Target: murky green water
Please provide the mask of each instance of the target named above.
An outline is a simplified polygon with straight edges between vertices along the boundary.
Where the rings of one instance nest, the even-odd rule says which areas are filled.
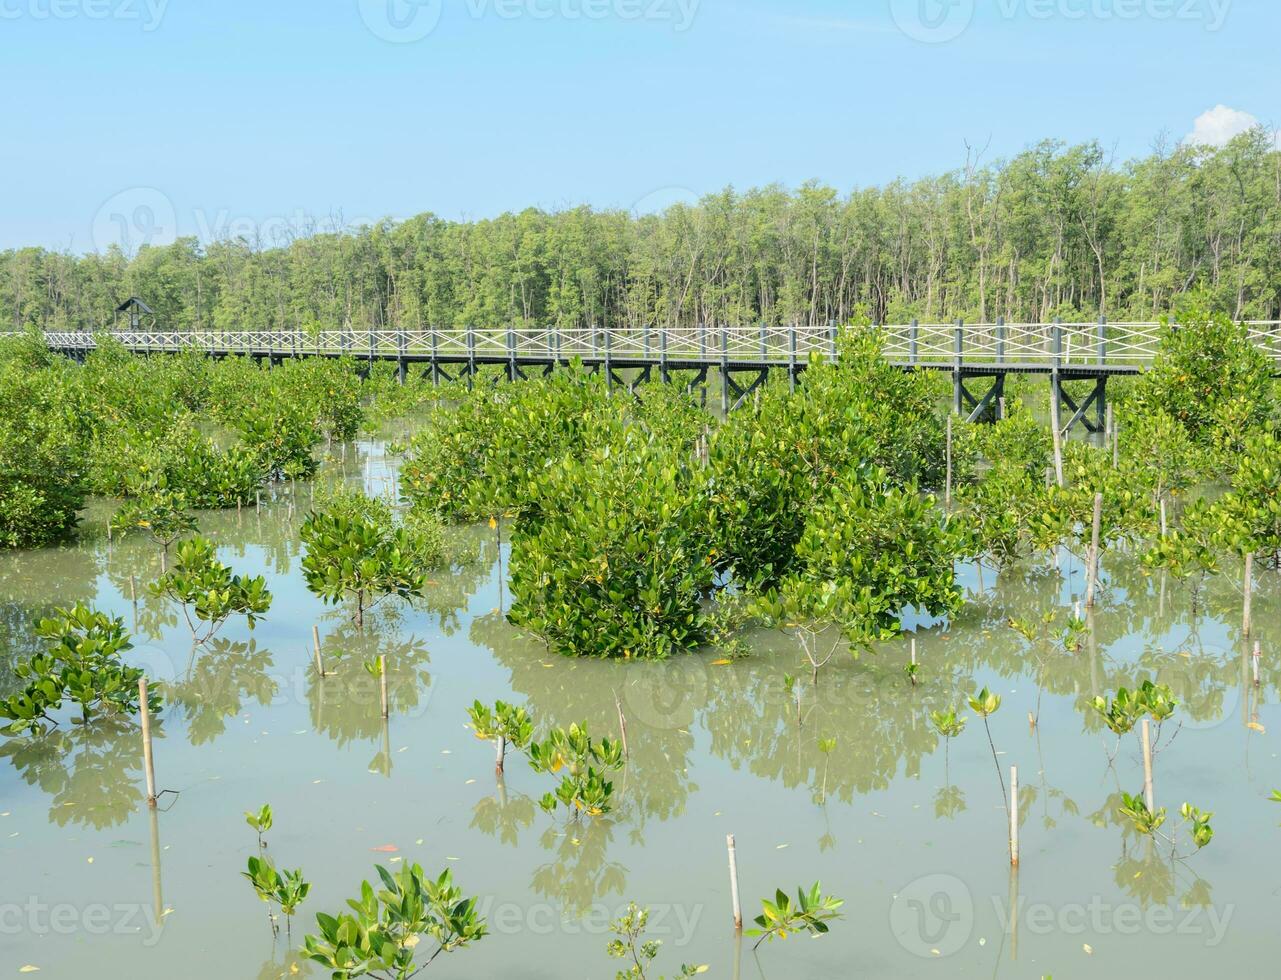
[[[80,545],[0,557],[0,633],[7,662],[32,651],[27,622],[50,606],[84,600],[138,624],[132,660],[173,685],[176,700],[160,722],[155,760],[164,809],[153,817],[144,803],[140,739],[131,725],[0,742],[0,977],[36,965],[42,977],[243,978],[290,975],[284,935],[273,943],[264,908],[239,873],[257,844],[241,813],[269,801],[277,813],[269,850],[281,866],[303,868],[315,887],[292,934],[298,941],[318,910],[337,911],[379,860],[451,867],[464,889],[480,896],[493,934],[472,949],[436,960],[428,976],[608,977],[618,965],[605,956],[609,922],[630,899],[654,908],[650,934],[665,941],[654,977],[686,962],[711,964],[710,976],[830,977],[1169,976],[1267,974],[1274,959],[1281,890],[1272,857],[1281,839],[1281,807],[1266,801],[1281,776],[1275,749],[1279,575],[1261,572],[1254,613],[1264,653],[1258,689],[1239,625],[1240,590],[1225,578],[1211,584],[1195,617],[1186,585],[1143,577],[1131,555],[1107,556],[1108,592],[1081,653],[1046,646],[1033,655],[1005,621],[1071,606],[1084,588],[1078,561],[995,572],[960,569],[972,602],[952,625],[918,623],[919,686],[906,678],[907,641],[860,661],[837,660],[812,684],[791,641],[774,632],[754,637],[752,659],[718,666],[715,654],[633,665],[560,660],[505,623],[500,552],[489,529],[463,533],[460,550],[476,559],[438,577],[423,605],[380,617],[361,635],[304,589],[296,531],[307,498],[202,520],[234,569],[267,574],[276,603],[255,632],[234,624],[192,659],[187,627],[155,600],[130,601],[130,575],[142,583],[157,574],[156,546],[140,538],[108,543],[95,510]],[[536,808],[547,781],[510,756],[505,787],[494,783],[491,751],[465,728],[471,699],[525,702],[539,720],[617,732],[616,694],[626,710],[631,756],[615,814],[579,825]],[[1120,790],[1138,791],[1142,777],[1136,736],[1120,746],[1084,708],[1088,698],[1150,677],[1172,686],[1182,703],[1156,757],[1156,799],[1172,813],[1166,829],[1191,850],[1176,813],[1184,799],[1216,813],[1211,847],[1181,863],[1139,838],[1115,815]],[[817,879],[846,901],[845,918],[821,941],[799,938],[753,950],[732,935],[725,834],[736,834],[744,904],[753,914],[760,896]],[[985,684],[1005,698],[991,725],[1003,772],[1017,764],[1022,785],[1022,868],[1012,881],[998,774],[979,719],[945,749],[927,716]],[[382,441],[368,441],[348,454],[347,470],[376,490],[394,478]],[[360,664],[381,653],[390,665],[391,722],[382,724],[377,686]],[[309,653],[311,625],[319,624],[330,677],[318,679]],[[786,672],[803,676],[799,709],[783,688]],[[825,756],[818,739],[838,740]]]

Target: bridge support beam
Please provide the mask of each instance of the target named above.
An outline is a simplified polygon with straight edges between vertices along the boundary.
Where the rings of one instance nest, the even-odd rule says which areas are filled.
[[[991,375],[992,383],[986,393],[978,397],[966,387],[965,378],[960,372],[954,372],[954,385],[955,411],[958,416],[962,416],[970,423],[987,421],[994,422],[998,420],[998,408],[1000,399],[1004,397],[1006,373],[1001,372]]]
[[[1106,375],[1089,378],[1068,379],[1057,373],[1050,379],[1056,387],[1060,402],[1071,414],[1062,431],[1067,435],[1078,424],[1083,426],[1087,432],[1094,434],[1103,432],[1105,427],[1106,409]],[[1080,392],[1074,395],[1067,390],[1067,385],[1074,380],[1078,383],[1088,382],[1091,387],[1083,398]]]

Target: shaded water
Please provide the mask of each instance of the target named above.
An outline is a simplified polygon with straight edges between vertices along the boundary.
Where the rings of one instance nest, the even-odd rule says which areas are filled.
[[[1261,572],[1254,612],[1265,655],[1257,689],[1239,624],[1240,591],[1227,577],[1211,583],[1195,616],[1187,586],[1143,577],[1133,556],[1109,555],[1104,568],[1109,587],[1080,653],[1047,642],[1034,652],[1005,623],[1071,607],[1084,588],[1081,564],[1070,557],[1006,572],[961,568],[971,603],[951,625],[913,621],[922,665],[915,688],[905,674],[907,639],[860,661],[836,659],[813,684],[791,639],[770,631],[753,637],[751,659],[719,666],[714,652],[648,665],[561,660],[505,622],[499,546],[487,528],[460,534],[461,551],[474,559],[438,576],[421,606],[378,614],[362,636],[303,587],[297,534],[307,488],[255,511],[205,516],[201,525],[236,571],[267,574],[276,602],[255,632],[235,623],[192,658],[187,627],[157,599],[130,603],[130,574],[141,584],[158,573],[156,546],[141,537],[107,542],[97,509],[76,546],[0,556],[0,631],[6,663],[33,652],[29,621],[53,605],[85,600],[138,626],[131,660],[173,687],[156,735],[157,783],[180,793],[153,816],[145,805],[136,727],[110,724],[0,742],[0,976],[33,964],[45,977],[244,978],[292,975],[284,934],[273,944],[265,909],[239,874],[257,843],[241,814],[270,801],[277,815],[269,850],[280,866],[303,868],[314,889],[292,931],[298,942],[321,910],[337,912],[377,862],[420,861],[429,872],[447,866],[488,915],[492,936],[431,966],[429,976],[607,977],[618,965],[605,956],[609,921],[631,900],[654,908],[650,935],[665,942],[653,976],[699,962],[719,977],[1074,976],[1245,974],[1272,960],[1281,889],[1271,867],[1281,809],[1265,800],[1281,777],[1275,748],[1278,573]],[[617,733],[616,694],[626,711],[631,757],[612,815],[580,824],[537,809],[548,781],[510,754],[505,786],[494,783],[491,749],[465,727],[471,699],[524,702],[539,721]],[[1214,843],[1184,863],[1136,836],[1116,813],[1120,793],[1142,786],[1136,736],[1117,746],[1085,702],[1150,677],[1173,687],[1182,704],[1162,735],[1156,766],[1156,799],[1172,813],[1165,829],[1191,850],[1176,810],[1185,799],[1216,813]],[[736,834],[744,907],[754,916],[759,897],[817,879],[846,902],[845,917],[824,940],[792,939],[753,950],[732,938],[725,834]],[[927,718],[985,684],[1005,698],[991,725],[1004,776],[1017,763],[1022,787],[1022,870],[1012,881],[1006,853],[1006,817],[991,751],[978,718],[945,748]],[[381,440],[351,447],[348,466],[375,490],[394,477]],[[392,713],[384,727],[376,684],[360,664],[387,655]],[[309,652],[311,624],[319,624],[330,677],[316,677]],[[786,673],[801,677],[800,707],[784,689]]]

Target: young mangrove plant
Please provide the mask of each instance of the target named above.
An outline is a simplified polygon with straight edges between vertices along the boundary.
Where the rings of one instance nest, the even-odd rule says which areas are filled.
[[[40,621],[36,633],[49,642],[48,650],[14,666],[15,676],[26,683],[22,691],[0,700],[0,718],[9,722],[2,730],[9,735],[26,731],[38,735],[59,723],[52,717],[66,699],[78,705],[80,714],[74,721],[85,725],[100,714],[133,714],[139,710],[139,683],[144,671],[125,665],[120,655],[132,646],[121,620],[78,604],[71,609],[57,609],[53,617]],[[153,688],[148,694],[148,705],[153,714],[160,710],[161,700]]]
[[[591,738],[585,724],[571,724],[568,729],[553,728],[542,742],[532,741],[528,747],[529,762],[534,771],[555,775],[563,773],[555,791],[546,793],[538,803],[545,812],[554,813],[561,804],[577,817],[581,813],[596,817],[610,811],[614,784],[606,778],[610,772],[622,769],[625,763],[620,742],[606,737],[596,741]]]
[[[170,549],[179,538],[195,530],[199,525],[183,492],[164,489],[153,489],[138,497],[126,500],[111,520],[111,528],[122,533],[140,529],[148,533],[161,547],[161,570],[167,570]]]
[[[627,910],[620,918],[611,924],[611,930],[618,938],[611,940],[606,947],[610,958],[632,961],[624,969],[617,971],[615,980],[647,980],[649,967],[657,956],[662,944],[660,940],[647,940],[643,938],[647,924],[649,908],[641,909],[634,903],[629,903]],[[681,966],[680,978],[688,978],[707,972],[708,965],[686,965]]]
[[[531,768],[536,772],[562,776],[556,791],[546,793],[538,802],[547,813],[554,813],[562,804],[576,816],[582,813],[595,817],[609,812],[614,784],[606,777],[626,765],[621,741],[603,738],[598,741],[592,739],[585,724],[572,724],[568,729],[552,728],[541,741],[533,737],[533,722],[526,710],[499,701],[491,708],[477,701],[467,710],[477,738],[496,743],[496,772],[501,778],[507,744],[526,753]]]
[[[1133,795],[1122,792],[1122,803],[1118,808],[1119,813],[1128,818],[1136,831],[1142,835],[1155,838],[1166,821],[1167,811],[1165,807],[1150,809],[1139,792]],[[1189,826],[1190,839],[1198,852],[1213,840],[1214,832],[1210,822],[1215,814],[1202,811],[1186,801],[1180,808],[1180,815]],[[1170,845],[1176,846],[1172,839],[1161,834]]]
[[[366,613],[380,602],[391,597],[412,601],[426,586],[430,570],[440,560],[439,541],[418,527],[413,518],[397,519],[386,502],[358,494],[342,494],[327,510],[310,512],[300,531],[306,551],[301,565],[308,588],[327,603],[336,605],[349,600],[355,604],[354,621],[362,629]]]
[[[317,914],[318,935],[305,936],[303,955],[345,980],[366,976],[395,980],[407,980],[431,965],[441,953],[452,953],[482,939],[488,933],[484,918],[478,914],[476,898],[464,898],[462,890],[455,885],[448,868],[435,879],[426,877],[420,864],[411,864],[393,873],[381,865],[375,866],[383,887],[377,890],[367,881],[362,883],[360,896],[347,902],[351,912],[336,915]],[[424,936],[434,941],[436,948],[423,960],[417,959]]]
[[[999,760],[990,728],[989,718],[1000,708],[1002,698],[985,687],[975,695],[969,697],[968,702],[972,710],[982,718],[1000,783],[1003,802],[1009,816],[1009,801]]]
[[[264,851],[267,845],[263,835],[270,830],[273,825],[273,813],[270,804],[264,804],[257,813],[250,811],[245,812],[246,823],[257,832],[259,849]]]
[[[524,751],[529,744],[533,732],[532,722],[525,709],[499,701],[491,709],[476,701],[468,711],[476,737],[481,740],[492,741],[495,745],[495,772],[501,778],[504,770],[506,748],[509,743],[516,749]]]
[[[157,597],[168,598],[181,606],[195,644],[203,644],[213,637],[231,616],[243,615],[251,629],[270,608],[272,598],[263,576],[245,577],[234,575],[229,567],[217,559],[215,546],[208,539],[196,537],[178,544],[174,567],[150,586],[150,592]],[[203,633],[199,624],[205,624]]]
[[[759,937],[753,948],[757,948],[766,940],[786,939],[792,934],[806,932],[813,936],[819,936],[830,932],[829,922],[842,917],[838,910],[845,904],[843,900],[822,894],[820,883],[816,882],[808,891],[798,887],[796,903],[792,902],[787,894],[778,888],[773,901],[762,899],[763,913],[754,919],[758,928],[747,930],[744,935]]]
[[[271,908],[273,903],[278,906],[286,921],[287,937],[291,939],[292,918],[309,893],[311,885],[303,878],[301,869],[280,872],[269,858],[265,856],[251,856],[247,862],[247,870],[241,873],[251,884],[260,900],[268,905],[268,915],[274,937],[279,931]]]

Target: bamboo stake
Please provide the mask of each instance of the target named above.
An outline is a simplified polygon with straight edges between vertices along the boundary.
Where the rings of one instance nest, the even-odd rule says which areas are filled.
[[[1253,647],[1252,661],[1253,665],[1253,680],[1256,688],[1260,687],[1260,674],[1261,646],[1260,642],[1256,640]]]
[[[949,511],[951,507],[953,475],[953,416],[949,414],[946,420],[946,474],[945,497],[945,506]]]
[[[1061,419],[1060,398],[1056,382],[1052,387],[1052,404],[1051,419],[1053,440],[1054,466],[1056,485],[1060,488],[1064,487],[1062,435],[1061,428]]]
[[[389,706],[386,663],[386,659],[385,655],[379,655],[379,662],[380,687],[382,716],[385,720],[389,717]]]
[[[736,932],[741,932],[743,924],[740,902],[736,856],[736,848],[734,835],[730,834],[727,838],[728,858],[731,888],[731,892],[734,928]]]
[[[504,773],[505,756],[506,738],[500,734],[496,742],[496,750],[495,773],[501,780]]]
[[[1010,847],[1010,858],[1012,867],[1019,867],[1019,820],[1018,797],[1018,778],[1016,766],[1011,766],[1010,775],[1010,835],[1009,839]]]
[[[317,671],[319,675],[322,679],[326,677],[326,673],[323,664],[318,626],[313,623],[312,633],[314,658]]]
[[[629,758],[628,742],[626,721],[621,703],[616,692],[614,696],[615,700],[620,730],[620,734],[624,756]]]
[[[1150,723],[1149,718],[1143,718],[1141,728],[1141,741],[1143,758],[1145,802],[1149,811],[1155,812],[1153,780],[1153,765],[1151,744]]]
[[[1103,497],[1101,493],[1096,493],[1094,501],[1091,546],[1090,554],[1089,579],[1087,585],[1086,605],[1090,608],[1094,606],[1099,573],[1100,553],[1101,518],[1103,502]]]
[[[1244,593],[1243,600],[1243,637],[1250,638],[1252,625],[1252,596],[1253,562],[1254,556],[1252,552],[1246,555],[1245,559],[1244,582],[1243,589]]]
[[[151,728],[146,677],[139,678],[139,706],[143,742],[144,764],[147,800],[148,806],[154,808],[157,801],[157,796],[155,786],[154,765]]]
[[[1165,499],[1162,497],[1159,504],[1160,536],[1163,538],[1167,536],[1167,511]]]
[[[1001,396],[998,400],[998,420],[1005,420],[1007,411],[1006,406],[1006,400],[1004,396]]]

